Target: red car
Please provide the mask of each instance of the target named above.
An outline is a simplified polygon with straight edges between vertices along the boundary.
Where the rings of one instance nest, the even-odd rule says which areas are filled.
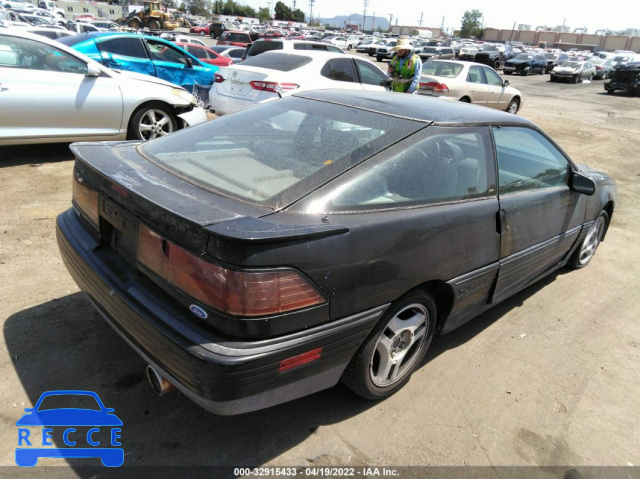
[[[212,25],[213,24],[207,24],[203,23],[199,25],[191,27],[189,31],[189,32],[194,34],[198,34],[202,36],[206,35],[210,35],[210,29]]]
[[[229,31],[224,32],[220,37],[216,45],[222,45],[244,47],[250,46],[253,42],[249,34],[243,31]]]
[[[304,40],[305,38],[305,37],[302,33],[298,32],[292,32],[288,34],[287,39],[298,40]]]
[[[234,65],[233,60],[229,57],[222,56],[210,49],[194,43],[176,42],[176,45],[180,47],[197,58],[202,62],[219,66],[225,66]]]
[[[261,35],[262,38],[276,38],[285,37],[286,35],[282,31],[274,29],[271,29],[267,30],[263,33]]]

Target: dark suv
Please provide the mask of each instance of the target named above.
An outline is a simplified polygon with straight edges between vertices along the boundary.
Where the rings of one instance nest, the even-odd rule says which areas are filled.
[[[490,66],[497,70],[503,67],[505,61],[513,58],[515,54],[511,45],[489,45],[475,55],[474,60],[476,62]]]
[[[220,23],[213,23],[210,27],[210,35],[212,39],[216,39],[221,37],[222,34],[226,31],[230,30],[234,30],[234,26],[230,24]]]
[[[632,62],[614,71],[611,77],[611,81],[605,84],[604,87],[608,94],[612,94],[617,90],[627,91],[636,94],[640,94],[640,62]]]
[[[503,69],[504,74],[509,75],[513,73],[524,75],[528,75],[535,72],[542,74],[546,73],[547,67],[547,60],[544,55],[533,53],[520,53],[519,55],[505,62]]]

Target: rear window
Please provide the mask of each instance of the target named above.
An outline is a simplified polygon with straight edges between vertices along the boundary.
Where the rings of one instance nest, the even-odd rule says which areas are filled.
[[[450,62],[434,61],[425,61],[422,66],[422,74],[432,75],[442,77],[449,78],[453,78],[457,76],[463,70],[463,65],[459,63]]]
[[[278,50],[283,49],[283,44],[279,41],[257,41],[252,44],[247,53],[247,57],[258,55],[267,51]]]
[[[280,209],[293,203],[372,155],[424,127],[424,123],[379,114],[344,106],[293,97],[289,97],[219,118],[214,121],[186,129],[140,146],[140,152],[156,163],[199,187],[249,203],[274,209]]]
[[[301,67],[311,62],[311,58],[304,56],[286,53],[277,52],[267,55],[260,55],[249,58],[243,62],[243,66],[249,66],[267,68],[285,72],[291,71]]]
[[[251,43],[250,37],[247,34],[229,33],[226,38],[227,41],[241,42],[246,43]]]

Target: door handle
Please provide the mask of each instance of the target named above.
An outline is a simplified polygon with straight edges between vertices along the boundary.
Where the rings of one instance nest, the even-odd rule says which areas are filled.
[[[0,92],[2,92],[8,90],[8,87],[5,87],[1,82],[0,85]]]
[[[508,226],[506,224],[506,215],[505,211],[501,209],[497,212],[496,217],[496,230],[499,235],[502,235],[509,230]]]

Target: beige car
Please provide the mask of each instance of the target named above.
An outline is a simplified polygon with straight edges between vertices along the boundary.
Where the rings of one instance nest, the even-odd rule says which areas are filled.
[[[431,60],[423,63],[421,79],[417,93],[423,95],[443,97],[484,106],[516,114],[522,105],[522,95],[520,91],[510,86],[508,80],[503,80],[501,76],[491,67],[475,63],[441,60]]]

